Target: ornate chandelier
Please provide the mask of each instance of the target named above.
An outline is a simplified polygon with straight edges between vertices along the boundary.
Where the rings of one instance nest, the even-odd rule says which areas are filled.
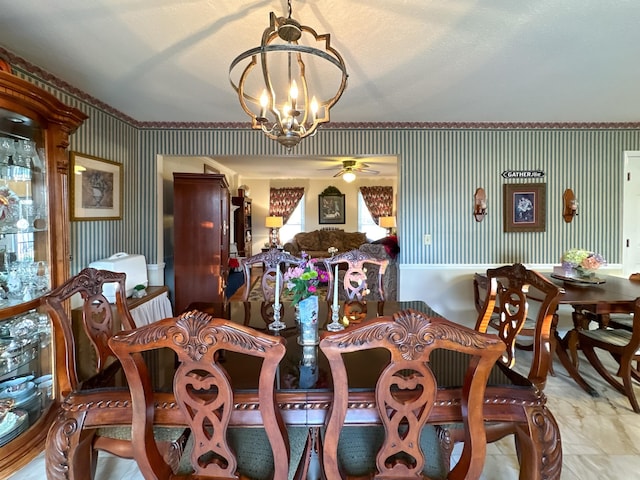
[[[264,30],[260,46],[245,51],[233,60],[229,69],[230,82],[237,93],[243,110],[252,118],[252,129],[259,129],[270,138],[276,140],[287,148],[292,148],[303,138],[315,134],[319,124],[329,122],[329,110],[338,100],[345,89],[348,76],[342,56],[330,45],[330,34],[318,35],[312,28],[302,25],[291,17],[291,0],[288,4],[288,17],[278,17],[270,12],[270,25]]]

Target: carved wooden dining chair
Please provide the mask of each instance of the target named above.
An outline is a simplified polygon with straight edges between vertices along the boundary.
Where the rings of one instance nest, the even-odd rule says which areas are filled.
[[[285,340],[281,337],[268,335],[254,329],[196,311],[189,311],[177,317],[164,320],[113,336],[108,342],[122,364],[131,391],[132,413],[132,439],[134,447],[134,457],[145,479],[197,478],[201,479],[267,478],[282,480],[288,478],[289,460],[288,434],[275,401],[275,379],[279,363],[286,353]],[[167,423],[187,426],[192,431],[181,464],[178,457],[182,452],[176,450],[170,460],[164,457],[154,438],[153,427],[163,421],[154,411],[157,400],[141,352],[163,348],[172,349],[178,357],[178,364],[173,378],[172,413],[163,420]],[[221,350],[262,359],[258,387],[260,428],[230,428],[230,422],[236,402],[233,381],[219,360]],[[248,455],[241,459],[239,449]]]
[[[553,354],[555,347],[555,330],[557,323],[556,309],[561,292],[560,288],[535,271],[528,269],[523,265],[517,263],[493,269],[488,269],[486,274],[487,286],[486,298],[481,302],[475,300],[481,311],[476,322],[476,331],[486,332],[491,328],[497,330],[499,336],[506,344],[507,348],[502,360],[507,367],[513,368],[516,363],[516,347],[532,349],[533,356],[528,375],[529,380],[541,389],[545,387],[547,375],[551,370]],[[536,316],[528,316],[532,293],[535,294],[538,310]],[[531,338],[530,347],[523,347],[523,337]]]
[[[55,352],[56,378],[61,401],[58,417],[51,427],[47,440],[46,458],[48,478],[85,479],[94,472],[98,449],[124,456],[132,456],[130,442],[118,436],[99,435],[99,424],[85,431],[83,421],[88,414],[85,410],[88,404],[107,400],[109,395],[102,393],[92,397],[93,392],[114,391],[115,376],[121,368],[108,344],[108,339],[118,330],[135,328],[135,323],[129,311],[124,294],[126,290],[126,274],[91,268],[85,268],[66,282],[43,297],[43,301],[52,320],[56,346]],[[118,318],[103,293],[103,286],[109,283],[116,283],[115,304]],[[81,321],[74,325],[71,310],[76,298],[81,306]],[[117,389],[117,394],[110,394],[114,400],[128,401],[129,395],[127,389]],[[81,348],[89,344],[90,352]],[[105,421],[105,426],[114,424]],[[85,373],[79,373],[81,366]]]
[[[640,382],[640,373],[638,367],[640,360],[640,323],[635,319],[640,319],[640,298],[636,298],[634,306],[633,316],[629,317],[632,321],[618,324],[610,323],[608,328],[601,326],[595,329],[578,329],[578,343],[589,362],[608,383],[629,399],[632,408],[635,413],[640,413],[640,407],[634,391],[633,379]],[[617,372],[611,372],[604,364],[598,355],[597,351],[608,352],[618,365]]]
[[[338,298],[345,308],[343,314],[352,323],[356,323],[366,316],[367,309],[366,304],[367,300],[378,301],[378,314],[382,314],[385,295],[382,280],[390,260],[376,257],[358,249],[354,249],[323,260],[326,269],[329,277],[327,292],[325,299],[329,304],[333,302],[334,290],[334,282],[339,282],[338,289]],[[342,265],[346,270],[338,270],[338,278],[334,278],[336,265],[340,269]],[[372,281],[375,286],[375,293],[371,292]],[[373,274],[368,269],[375,270]]]
[[[243,299],[244,303],[250,300],[252,285],[251,271],[254,266],[258,265],[263,267],[263,272],[259,280],[260,284],[260,301],[262,302],[261,311],[265,323],[270,323],[273,319],[273,304],[275,300],[275,292],[276,276],[279,276],[280,292],[280,298],[282,298],[284,287],[282,266],[284,267],[302,264],[304,260],[281,250],[275,249],[270,250],[245,258],[241,260],[245,281]],[[250,313],[245,307],[245,324],[248,324]],[[280,315],[284,316],[284,304]]]
[[[438,448],[434,430],[429,428],[430,415],[435,412],[440,379],[435,377],[430,361],[438,350],[458,352],[467,365],[466,374],[458,379],[461,406],[458,418],[448,420],[461,422],[465,441],[461,458],[446,478],[478,479],[482,471],[486,452],[486,442],[483,418],[484,394],[489,373],[505,349],[505,344],[496,335],[484,334],[440,318],[433,318],[413,310],[405,310],[351,327],[341,332],[324,334],[319,346],[329,361],[333,382],[333,396],[323,441],[323,463],[326,477],[331,479],[346,478],[427,478],[448,471],[448,465],[436,465],[433,457]],[[385,365],[377,380],[375,390],[375,409],[385,429],[361,426],[344,427],[349,401],[349,382],[353,380],[347,373],[343,355],[370,349],[380,349],[387,352]],[[425,454],[427,436],[431,437],[431,454]],[[367,441],[361,445],[357,440]]]

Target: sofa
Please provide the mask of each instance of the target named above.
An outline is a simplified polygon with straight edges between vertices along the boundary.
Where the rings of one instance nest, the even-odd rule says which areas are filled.
[[[292,240],[284,244],[283,249],[295,256],[299,257],[302,251],[306,252],[311,258],[326,258],[330,256],[328,249],[333,246],[339,250],[335,253],[340,253],[359,248],[362,245],[368,243],[365,233],[357,232],[346,232],[341,229],[321,229],[308,232],[301,232],[295,235]]]
[[[397,286],[398,268],[396,256],[399,252],[397,237],[391,236],[369,243],[364,233],[356,232],[345,232],[340,229],[322,229],[311,232],[303,232],[296,234],[292,240],[284,245],[284,250],[299,257],[303,250],[313,258],[326,258],[330,256],[328,248],[332,246],[338,248],[338,253],[358,249],[379,259],[388,259],[389,263],[383,277],[383,286],[386,300],[397,300]],[[371,292],[368,298],[379,299],[379,293],[377,289],[377,282],[378,266],[372,265],[367,272],[367,282]]]

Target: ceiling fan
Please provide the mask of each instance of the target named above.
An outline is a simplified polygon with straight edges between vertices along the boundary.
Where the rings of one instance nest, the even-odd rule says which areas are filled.
[[[363,162],[359,163],[354,160],[342,160],[342,168],[333,176],[338,177],[343,176],[344,181],[350,182],[355,179],[355,173],[360,173],[376,175],[380,172],[369,168],[368,169],[369,165]]]

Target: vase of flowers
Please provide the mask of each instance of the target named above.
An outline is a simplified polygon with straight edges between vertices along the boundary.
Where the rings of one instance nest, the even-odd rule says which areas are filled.
[[[566,276],[575,276],[585,278],[592,277],[595,275],[595,271],[608,262],[600,254],[584,249],[579,249],[575,248],[566,251],[562,256],[561,260],[563,268],[568,275]]]
[[[284,274],[285,287],[288,293],[292,295],[292,302],[295,304],[306,298],[316,295],[319,283],[328,281],[328,274],[323,270],[316,269],[317,260],[309,258],[307,252],[302,252],[303,263],[297,266],[289,267]]]
[[[328,276],[326,272],[316,268],[317,260],[309,258],[307,254],[303,251],[302,256],[304,262],[300,265],[288,268],[284,275],[285,287],[288,293],[292,295],[292,300],[296,309],[296,317],[300,327],[300,335],[297,341],[303,345],[314,345],[319,343],[318,328],[318,305],[317,288],[319,283],[328,281]]]

